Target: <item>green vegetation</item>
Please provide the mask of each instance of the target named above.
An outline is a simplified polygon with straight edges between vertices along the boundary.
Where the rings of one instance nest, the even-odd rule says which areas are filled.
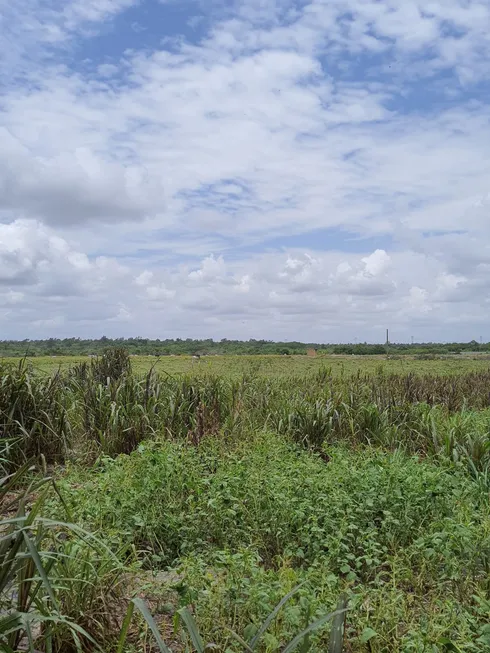
[[[433,357],[429,358],[411,357],[361,356],[319,355],[315,357],[274,355],[256,356],[214,355],[202,357],[198,360],[190,356],[168,356],[160,357],[131,355],[131,363],[133,371],[138,374],[143,374],[151,370],[161,375],[179,375],[199,376],[208,375],[238,379],[245,374],[252,374],[272,379],[313,374],[327,367],[333,376],[358,374],[358,372],[376,374],[380,367],[387,373],[426,375],[451,375],[473,371],[487,371],[490,362],[483,356]],[[59,371],[65,371],[81,363],[91,364],[94,358],[86,356],[41,356],[34,358],[28,358],[29,369],[36,373],[43,372],[53,374]],[[4,358],[5,363],[12,362],[12,358]]]
[[[123,338],[111,339],[103,337],[97,340],[75,338],[14,341],[0,341],[0,357],[39,356],[76,356],[99,355],[108,347],[124,347],[130,354],[146,356],[191,355],[305,355],[308,349],[314,349],[323,354],[344,355],[383,355],[387,353],[385,343],[374,344],[362,343],[333,344],[290,342],[277,342],[266,340],[253,340],[243,341],[223,339],[217,342],[212,339],[199,340],[191,339],[171,339]],[[478,354],[490,353],[490,343],[479,343],[474,340],[467,343],[390,343],[388,350],[391,355],[429,356],[474,353]]]
[[[0,649],[7,651],[97,651],[127,653],[146,651],[284,651],[337,652],[490,651],[490,369],[475,360],[465,369],[456,361],[355,361],[335,370],[328,359],[299,358],[291,367],[288,357],[245,359],[228,374],[179,358],[187,366],[170,373],[153,368],[139,374],[141,362],[116,349],[50,373],[41,372],[27,362],[3,363],[0,373],[1,482],[0,487]]]

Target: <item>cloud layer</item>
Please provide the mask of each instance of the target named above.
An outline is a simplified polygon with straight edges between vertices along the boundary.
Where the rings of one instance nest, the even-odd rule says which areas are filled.
[[[0,69],[6,88],[0,106],[0,309],[7,337],[39,337],[59,334],[294,338],[323,340],[382,339],[386,325],[400,339],[469,339],[483,335],[490,296],[489,177],[490,125],[486,71],[490,62],[490,6],[477,0],[416,1],[314,0],[310,2],[243,0],[228,4],[183,2],[185,22],[173,25],[174,2],[160,4],[158,18],[168,17],[166,38],[154,39],[155,2],[124,0],[62,3],[49,0],[14,5],[0,1],[7,45]]]

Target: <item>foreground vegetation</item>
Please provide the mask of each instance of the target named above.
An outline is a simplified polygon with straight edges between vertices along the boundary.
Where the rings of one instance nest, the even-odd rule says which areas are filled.
[[[482,368],[449,374],[427,373],[391,372],[387,364],[363,371],[337,373],[321,364],[308,371],[283,367],[283,373],[268,374],[262,360],[234,375],[209,374],[197,364],[190,374],[159,374],[153,369],[138,375],[124,351],[114,350],[103,357],[48,374],[31,370],[26,362],[3,366],[0,372],[0,425],[3,447],[2,463],[0,557],[0,645],[6,651],[111,651],[204,650],[207,642],[219,651],[485,651],[490,650],[490,369]],[[277,604],[293,590],[285,603],[266,620]]]

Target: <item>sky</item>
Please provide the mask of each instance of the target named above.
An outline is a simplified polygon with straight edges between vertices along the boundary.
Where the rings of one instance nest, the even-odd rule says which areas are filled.
[[[490,341],[490,3],[486,0],[15,0],[0,0],[0,339],[119,336],[266,339],[326,342],[383,342],[388,327],[392,341]]]

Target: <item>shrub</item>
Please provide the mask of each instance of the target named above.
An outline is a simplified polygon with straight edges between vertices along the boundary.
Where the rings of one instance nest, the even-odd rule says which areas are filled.
[[[114,622],[114,609],[122,594],[121,589],[124,567],[109,549],[96,538],[72,525],[44,517],[47,499],[52,486],[50,478],[32,476],[36,469],[25,464],[12,475],[0,479],[0,510],[2,515],[12,515],[1,519],[0,526],[0,645],[2,651],[12,653],[25,645],[32,653],[39,646],[54,653],[68,653],[83,650],[101,649],[97,646],[110,639],[118,627]]]
[[[65,398],[64,393],[65,388],[63,380],[59,373],[47,377],[34,376],[24,358],[17,366],[9,365],[0,366],[0,438],[6,451],[3,466],[5,472],[11,471],[33,457],[43,456],[48,463],[60,462],[64,460],[69,444],[69,426],[64,402]]]
[[[126,349],[119,347],[114,348],[106,348],[101,356],[92,361],[92,371],[94,379],[100,383],[107,383],[109,379],[115,381],[131,372],[131,361],[128,353]]]

